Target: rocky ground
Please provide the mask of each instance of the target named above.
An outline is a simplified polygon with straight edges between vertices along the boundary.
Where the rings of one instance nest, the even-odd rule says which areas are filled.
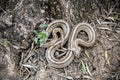
[[[111,0],[101,1],[103,0],[98,0],[89,2],[88,0],[84,1],[75,0],[50,0],[52,1],[46,0],[0,0],[0,80],[120,80],[120,1],[118,0],[113,1]],[[47,61],[45,55],[46,48],[43,48],[37,45],[35,45],[34,40],[35,36],[33,32],[34,30],[41,31],[41,28],[38,26],[46,21],[48,25],[51,21],[57,20],[58,19],[62,19],[66,21],[71,25],[71,29],[73,29],[75,25],[79,22],[86,22],[92,25],[94,28],[96,32],[96,36],[97,38],[94,46],[89,48],[87,48],[80,46],[82,49],[82,51],[80,55],[80,58],[75,58],[73,62],[69,65],[66,67],[61,69],[57,69],[49,66]],[[83,69],[83,63],[82,65],[83,62],[86,68],[86,69]],[[87,68],[87,72],[83,71],[86,70]],[[81,3],[83,2],[84,4]]]

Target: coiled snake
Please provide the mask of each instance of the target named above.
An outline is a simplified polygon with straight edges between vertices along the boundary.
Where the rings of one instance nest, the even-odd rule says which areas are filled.
[[[79,56],[81,49],[78,45],[79,44],[83,46],[88,47],[93,46],[94,42],[95,42],[95,38],[96,38],[94,29],[89,24],[85,23],[80,23],[76,26],[75,27],[70,34],[70,28],[67,22],[63,20],[56,20],[52,22],[48,25],[48,26],[46,30],[46,31],[50,37],[51,33],[53,37],[50,41],[49,41],[44,44],[44,47],[47,47],[46,54],[46,58],[50,66],[58,68],[62,68],[67,66],[71,63],[74,58],[74,56]],[[80,32],[81,31],[85,31],[87,33],[89,40],[87,41],[85,41],[81,39],[77,38],[78,32]],[[58,49],[63,47],[63,45],[68,41],[68,47],[67,51],[66,48],[64,52],[63,50],[64,53],[57,52]],[[63,54],[62,58],[61,55],[58,59],[56,55],[56,54],[59,55]],[[58,37],[57,33],[58,35],[59,33],[60,37]],[[60,54],[57,54],[58,53]]]

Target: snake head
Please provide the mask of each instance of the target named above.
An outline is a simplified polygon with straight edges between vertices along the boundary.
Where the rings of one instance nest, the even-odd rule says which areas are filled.
[[[75,57],[79,58],[80,57],[81,49],[77,44],[74,44],[74,47],[72,49],[74,52]]]
[[[80,47],[77,47],[75,51],[75,57],[79,58],[80,57],[81,49]]]

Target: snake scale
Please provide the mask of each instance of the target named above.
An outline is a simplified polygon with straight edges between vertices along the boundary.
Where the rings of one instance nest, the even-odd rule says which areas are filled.
[[[75,26],[71,33],[70,32],[70,27],[66,21],[62,20],[56,20],[52,22],[48,25],[48,26],[46,30],[46,31],[48,34],[48,36],[52,35],[53,37],[48,41],[44,44],[44,48],[45,47],[47,48],[46,53],[46,58],[50,66],[57,68],[62,68],[68,66],[73,60],[75,56],[78,57],[79,57],[79,56],[81,52],[81,48],[77,45],[81,45],[87,47],[93,46],[95,42],[96,36],[95,31],[92,26],[87,23],[80,23]],[[88,37],[88,41],[85,41],[81,39],[77,38],[77,36],[80,31],[85,31],[87,33]],[[68,49],[63,50],[63,52],[58,51],[58,49],[62,48],[64,44],[68,41],[67,47]],[[63,54],[62,57],[57,58],[58,55],[60,55]],[[60,35],[58,38],[58,34]]]

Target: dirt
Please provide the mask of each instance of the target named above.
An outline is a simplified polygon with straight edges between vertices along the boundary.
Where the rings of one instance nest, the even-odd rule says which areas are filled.
[[[1,0],[0,3],[0,80],[120,80],[120,9],[120,4],[119,0],[117,1],[108,0],[108,4],[101,0],[99,1],[95,0],[97,1],[86,2],[82,1],[79,4],[79,0],[74,1],[70,0],[58,0],[60,1],[54,0],[49,1],[45,0],[15,0],[17,1],[11,0]],[[75,58],[72,62],[71,64],[64,68],[58,69],[49,66],[45,56],[46,48],[39,47],[39,45],[35,45],[34,40],[35,36],[33,32],[34,30],[41,31],[41,28],[38,26],[46,21],[48,25],[51,21],[58,20],[56,19],[61,19],[65,20],[71,25],[71,29],[73,29],[75,25],[79,22],[86,22],[93,26],[95,30],[97,39],[96,40],[95,45],[89,48],[84,48],[86,47],[80,46],[82,50],[79,58]],[[88,69],[87,73],[83,72],[82,64],[82,60]],[[67,3],[71,7],[67,9],[63,8]],[[72,14],[66,11],[70,11],[74,10]],[[85,6],[81,3],[84,2]],[[80,7],[77,5],[81,4]],[[65,3],[66,4],[61,4],[61,3]],[[85,37],[82,38],[86,39]],[[80,17],[75,17],[78,16]]]

